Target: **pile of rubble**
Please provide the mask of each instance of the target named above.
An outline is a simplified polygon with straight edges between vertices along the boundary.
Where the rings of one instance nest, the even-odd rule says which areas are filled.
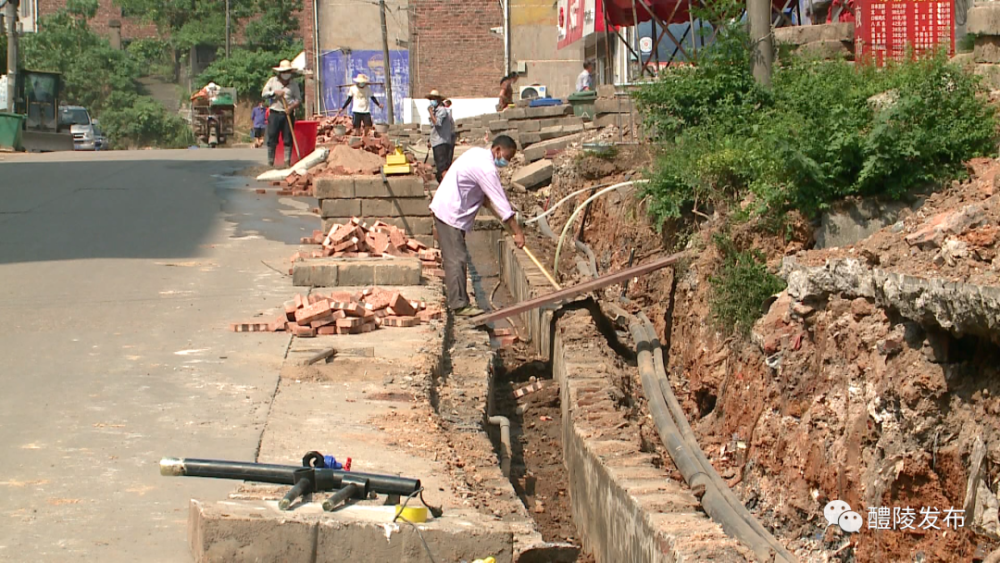
[[[385,255],[396,256],[417,255],[421,260],[436,263],[440,261],[440,250],[430,249],[418,240],[407,237],[403,230],[381,221],[376,221],[370,225],[356,216],[344,224],[333,224],[325,236],[321,230],[314,230],[313,236],[300,239],[300,244],[320,244],[324,249],[313,253],[313,257],[379,257]],[[303,252],[293,256],[293,262]]]
[[[279,181],[272,181],[271,185],[279,188],[275,194],[279,196],[308,196],[313,195],[313,191],[312,178],[313,174],[309,172],[305,172],[301,174],[293,172],[283,180]],[[267,193],[267,189],[258,188],[255,193],[263,195]]]
[[[286,331],[300,337],[314,337],[318,335],[357,334],[370,332],[382,327],[412,327],[442,318],[443,314],[439,307],[427,306],[426,302],[408,300],[400,292],[374,287],[355,294],[339,291],[326,295],[316,293],[305,296],[298,294],[284,305],[284,313],[269,323],[232,323],[229,328],[235,332],[279,332]]]

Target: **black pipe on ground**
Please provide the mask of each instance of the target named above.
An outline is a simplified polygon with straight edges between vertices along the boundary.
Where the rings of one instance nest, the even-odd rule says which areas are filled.
[[[661,380],[654,357],[659,355],[660,350],[655,341],[655,332],[644,322],[637,320],[630,325],[630,331],[636,343],[638,355],[638,364],[644,393],[647,399],[648,407],[664,446],[687,483],[693,489],[705,488],[701,503],[707,514],[722,527],[726,534],[742,542],[764,561],[776,561],[795,562],[795,558],[763,528],[743,506],[739,505],[740,510],[733,506],[727,494],[733,495],[727,486],[718,484],[721,480],[709,463],[706,468],[693,449],[701,453],[700,446],[693,448],[685,439],[667,404],[661,385]]]
[[[295,485],[298,480],[295,473],[304,467],[188,458],[174,458],[164,457],[160,463],[160,471],[162,476],[184,476],[238,480],[276,484]],[[421,487],[420,480],[400,477],[321,468],[315,470],[315,491],[327,491],[341,488],[344,479],[367,479],[371,491],[379,494],[409,496],[417,492]]]

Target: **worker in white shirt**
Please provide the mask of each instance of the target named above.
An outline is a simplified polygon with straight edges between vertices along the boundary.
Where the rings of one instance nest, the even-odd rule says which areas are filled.
[[[589,60],[585,62],[584,61],[583,70],[578,76],[576,83],[576,92],[590,91],[594,90],[594,85],[593,72],[595,68],[595,64],[593,60]]]
[[[352,105],[352,123],[355,130],[361,129],[361,136],[366,136],[369,129],[373,128],[373,123],[371,115],[370,102],[374,102],[380,109],[383,107],[373,94],[369,84],[369,78],[364,74],[359,74],[354,79],[354,83],[349,90],[347,98],[338,113],[339,116],[348,105]]]

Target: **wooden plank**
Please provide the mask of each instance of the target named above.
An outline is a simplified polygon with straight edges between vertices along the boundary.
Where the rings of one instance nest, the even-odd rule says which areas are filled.
[[[632,278],[641,276],[674,264],[682,258],[686,257],[689,253],[681,252],[648,263],[610,274],[570,287],[566,288],[470,319],[478,326],[490,322],[509,317],[550,304],[565,300],[572,297],[626,281]]]

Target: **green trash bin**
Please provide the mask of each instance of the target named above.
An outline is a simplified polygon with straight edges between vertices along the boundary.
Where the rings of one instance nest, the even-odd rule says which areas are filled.
[[[0,149],[19,151],[23,151],[22,140],[22,131],[25,115],[0,112]]]
[[[574,111],[574,115],[589,120],[593,120],[595,116],[595,104],[597,97],[597,91],[583,91],[576,92],[568,96],[568,101],[572,106]]]

